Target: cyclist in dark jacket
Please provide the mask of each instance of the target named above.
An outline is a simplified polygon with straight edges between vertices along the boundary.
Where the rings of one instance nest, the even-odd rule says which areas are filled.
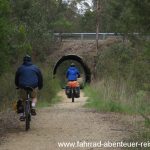
[[[37,66],[32,64],[31,56],[27,55],[23,58],[23,63],[18,69],[16,72],[15,78],[15,82],[16,86],[21,90],[19,90],[20,94],[20,99],[24,100],[26,98],[26,94],[24,90],[22,89],[28,86],[33,88],[34,89],[31,95],[32,99],[32,109],[31,111],[32,115],[36,115],[35,107],[37,100],[37,87],[39,90],[42,89],[43,85],[43,78],[40,70]],[[23,113],[21,113],[20,121],[21,120],[23,120]]]
[[[43,81],[42,76],[40,69],[36,66],[32,64],[31,59],[31,57],[29,56],[25,56],[23,60],[23,64],[19,67],[16,73],[15,79],[15,83],[17,87],[22,88],[27,87],[25,86],[29,86],[33,88],[37,88],[37,86],[40,90],[41,89],[43,85]]]

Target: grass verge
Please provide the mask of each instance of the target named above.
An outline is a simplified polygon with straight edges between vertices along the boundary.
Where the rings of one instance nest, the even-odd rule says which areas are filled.
[[[53,79],[52,74],[52,72],[46,68],[49,68],[47,67],[40,67],[43,68],[42,71],[43,77],[44,79],[43,88],[40,92],[38,98],[39,99],[37,105],[39,107],[44,107],[51,106],[51,105],[56,103],[60,101],[60,97],[56,94],[59,92],[60,88],[59,81],[57,79]]]
[[[38,108],[48,107],[53,105],[59,102],[60,102],[61,99],[62,98],[56,95],[55,97],[50,100],[52,101],[46,101],[46,100],[38,102],[37,105]]]
[[[149,150],[150,148],[150,142],[149,142],[150,138],[150,117],[149,119],[150,109],[149,95],[150,94],[145,91],[140,91],[132,92],[132,90],[128,91],[127,85],[123,84],[123,82],[120,82],[119,84],[112,80],[110,80],[104,81],[104,80],[92,84],[84,89],[85,93],[89,98],[85,106],[89,108],[92,108],[98,110],[96,111],[109,112],[118,112],[128,114],[136,114],[141,115],[144,119],[145,120],[137,123],[135,121],[135,132],[131,133],[130,137],[127,137],[124,141],[129,143],[132,142],[136,142],[140,143],[144,142],[149,144],[149,147],[144,147],[139,145],[136,147],[127,148],[123,148],[123,149],[128,150],[135,150],[133,149],[140,150]]]
[[[113,80],[109,80],[105,81],[104,80],[92,84],[91,86],[88,86],[84,89],[85,93],[89,98],[86,104],[86,107],[93,108],[99,111],[118,112],[120,112],[130,114],[138,114],[136,113],[145,114],[149,114],[150,110],[148,97],[146,92],[144,91],[139,91],[135,93],[133,93],[130,91],[128,91],[128,89],[126,85],[122,83],[121,85],[117,83]]]

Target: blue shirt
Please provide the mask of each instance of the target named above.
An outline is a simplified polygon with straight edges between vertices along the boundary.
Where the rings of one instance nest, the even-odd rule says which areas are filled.
[[[66,76],[69,82],[70,81],[76,81],[77,79],[80,75],[80,74],[77,68],[75,67],[69,67],[67,71]]]

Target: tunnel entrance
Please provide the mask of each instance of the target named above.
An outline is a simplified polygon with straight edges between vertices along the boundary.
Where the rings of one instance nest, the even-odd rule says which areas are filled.
[[[91,72],[88,66],[87,65],[80,56],[74,55],[64,55],[66,56],[62,56],[57,62],[54,67],[54,68],[53,72],[54,78],[57,74],[61,74],[61,77],[64,78],[65,78],[65,74],[67,70],[67,69],[70,65],[71,62],[75,62],[75,63],[81,74],[81,77],[84,78],[84,82],[86,83],[90,83],[91,79]],[[61,67],[63,71],[61,71],[61,73],[60,72],[61,68],[60,70]]]

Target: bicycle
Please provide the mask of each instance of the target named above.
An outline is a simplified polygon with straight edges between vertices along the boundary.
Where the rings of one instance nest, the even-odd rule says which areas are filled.
[[[72,101],[73,103],[75,98],[79,98],[80,97],[80,93],[79,84],[77,81],[69,81],[66,87],[66,93],[67,97],[72,99]]]
[[[31,93],[33,90],[33,88],[31,87],[25,87],[24,90],[26,91],[27,99],[25,101],[24,105],[24,109],[25,123],[25,128],[27,132],[30,128],[31,116],[31,103],[32,105]]]
[[[23,115],[25,119],[25,129],[27,132],[30,128],[31,116],[31,111],[32,105],[31,107],[32,101],[31,94],[33,90],[33,88],[28,86],[24,88],[23,88],[26,92],[26,99],[27,100],[23,101]],[[19,89],[18,87],[17,89]]]

